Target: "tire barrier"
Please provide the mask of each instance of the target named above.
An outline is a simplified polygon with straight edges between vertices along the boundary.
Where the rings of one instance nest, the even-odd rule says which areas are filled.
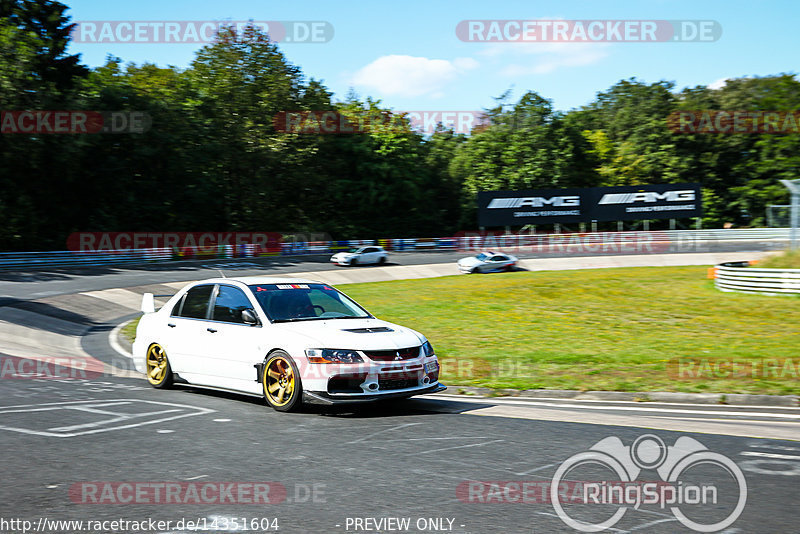
[[[733,292],[758,293],[770,295],[787,294],[800,294],[800,269],[776,269],[752,267],[749,262],[727,262],[715,266],[712,274],[716,286],[720,291]]]

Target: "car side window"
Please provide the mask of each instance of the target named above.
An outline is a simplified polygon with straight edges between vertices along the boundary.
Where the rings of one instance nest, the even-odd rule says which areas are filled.
[[[491,259],[494,261],[504,261],[508,260],[508,258],[504,256],[495,256],[495,257]]]
[[[191,288],[183,298],[183,305],[180,311],[179,317],[199,319],[206,319],[210,299],[214,285],[203,285]]]
[[[244,293],[240,289],[230,286],[220,285],[214,303],[212,317],[213,321],[219,321],[231,323],[244,324],[241,314],[242,310],[252,308],[252,304]]]
[[[376,252],[376,249],[374,248],[366,248],[365,250],[364,248],[364,253],[371,253]]]
[[[186,294],[184,294],[177,302],[173,307],[171,314],[172,317],[179,317],[181,313],[182,306],[185,300],[186,296]]]

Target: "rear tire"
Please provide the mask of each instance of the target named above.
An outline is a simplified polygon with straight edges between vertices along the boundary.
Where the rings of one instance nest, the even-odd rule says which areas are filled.
[[[148,381],[153,388],[164,389],[169,388],[173,382],[173,375],[165,350],[159,345],[154,343],[148,349],[146,355],[146,373]]]
[[[265,399],[270,406],[277,411],[288,412],[298,410],[302,404],[302,385],[298,368],[290,356],[282,350],[277,350],[270,354],[264,364],[262,375],[262,388]]]
[[[381,265],[384,265],[386,262],[386,257],[382,256],[379,261],[378,263]]]

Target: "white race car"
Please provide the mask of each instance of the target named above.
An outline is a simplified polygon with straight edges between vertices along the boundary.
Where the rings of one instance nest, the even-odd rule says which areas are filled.
[[[355,248],[345,252],[340,252],[333,255],[330,260],[333,263],[340,265],[346,265],[350,266],[370,264],[382,264],[386,263],[388,256],[387,252],[381,247],[375,246],[366,246],[359,248]]]
[[[243,277],[212,279],[191,283],[175,295],[159,310],[155,311],[153,294],[144,294],[142,305],[143,315],[138,325],[132,352],[136,370],[145,373],[152,387],[163,388],[178,383],[225,389],[262,396],[277,411],[289,411],[297,408],[304,402],[330,404],[407,397],[446,390],[439,382],[439,363],[430,342],[417,331],[377,319],[350,298],[327,284],[298,279]]]
[[[485,251],[469,257],[458,260],[458,267],[461,272],[468,273],[483,273],[505,271],[509,271],[513,270],[518,261],[517,257],[508,254]]]

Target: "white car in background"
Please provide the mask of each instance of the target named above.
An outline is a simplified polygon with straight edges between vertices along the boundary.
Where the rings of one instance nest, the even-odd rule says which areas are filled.
[[[376,246],[363,246],[365,247],[355,248],[345,252],[340,252],[333,255],[330,260],[334,264],[350,266],[372,264],[385,264],[388,258],[388,253],[382,247]]]
[[[176,294],[159,310],[155,311],[153,294],[145,294],[142,303],[143,316],[139,322],[133,347],[135,369],[144,373],[152,386],[162,388],[178,383],[230,390],[264,397],[269,405],[279,411],[292,411],[304,402],[328,404],[402,398],[446,389],[439,381],[439,364],[433,348],[424,335],[411,329],[377,319],[350,298],[327,284],[307,280],[259,277],[212,279],[191,283]]]
[[[472,256],[458,260],[458,267],[461,272],[466,273],[483,273],[507,271],[512,271],[515,267],[518,261],[517,257],[507,254],[489,251],[485,251]]]

